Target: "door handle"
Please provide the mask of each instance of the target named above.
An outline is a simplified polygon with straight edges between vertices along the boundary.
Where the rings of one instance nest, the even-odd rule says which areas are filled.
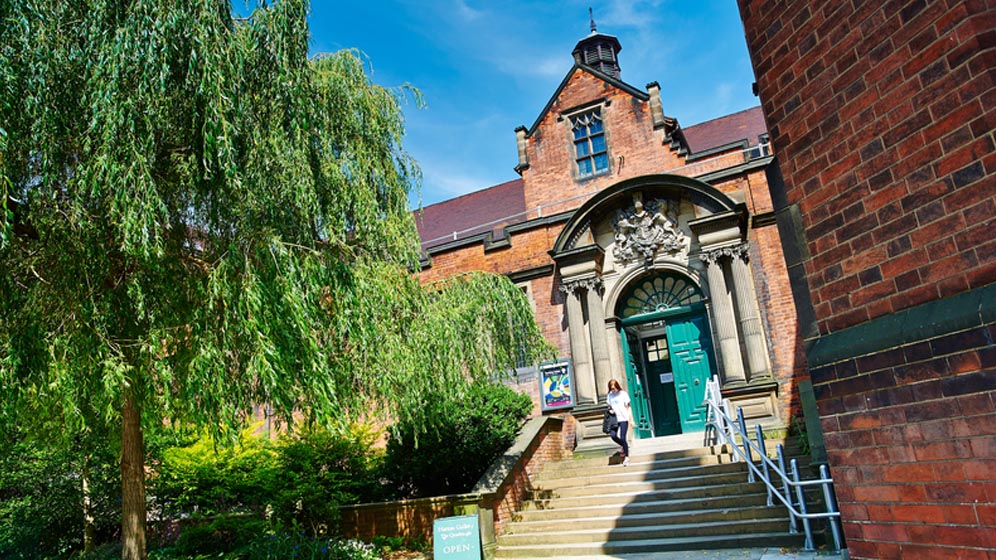
[[[697,379],[694,380],[694,385],[696,385],[696,386],[700,384],[700,381]]]

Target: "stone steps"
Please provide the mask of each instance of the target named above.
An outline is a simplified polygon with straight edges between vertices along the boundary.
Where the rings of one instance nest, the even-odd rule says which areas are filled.
[[[535,479],[526,501],[497,539],[497,558],[510,558],[626,554],[671,551],[753,547],[800,547],[803,543],[803,535],[789,533],[789,519],[784,507],[767,507],[767,491],[762,482],[747,483],[746,464],[732,462],[719,448],[694,445],[696,440],[687,438],[662,442],[640,440],[631,447],[630,466],[621,466],[621,459],[614,455],[616,447],[592,444],[575,458],[547,465]]]

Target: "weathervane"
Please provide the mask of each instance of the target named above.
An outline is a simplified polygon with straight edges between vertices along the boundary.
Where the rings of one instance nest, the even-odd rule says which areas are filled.
[[[596,26],[595,22],[593,18],[593,11],[591,7],[589,7],[590,25],[590,29],[592,33],[596,33]]]

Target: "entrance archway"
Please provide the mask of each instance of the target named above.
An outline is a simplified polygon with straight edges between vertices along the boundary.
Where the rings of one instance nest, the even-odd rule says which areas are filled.
[[[673,271],[658,271],[635,280],[627,288],[617,302],[616,316],[620,318],[622,343],[628,385],[631,391],[635,433],[638,438],[643,438],[702,431],[705,427],[706,410],[703,404],[705,383],[716,371],[709,322],[701,289],[690,277]]]

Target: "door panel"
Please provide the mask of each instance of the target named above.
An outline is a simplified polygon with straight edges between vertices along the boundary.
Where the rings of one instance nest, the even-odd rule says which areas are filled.
[[[650,397],[651,411],[655,436],[671,435],[681,433],[681,420],[675,392],[675,387],[667,339],[664,335],[642,340],[644,360],[646,367],[646,385]]]
[[[704,401],[706,381],[712,376],[714,366],[711,361],[711,339],[706,315],[702,314],[667,321],[667,334],[675,380],[675,388],[683,433],[704,430],[706,419],[706,408]]]
[[[621,337],[626,367],[626,379],[631,401],[631,411],[633,418],[631,426],[636,437],[640,439],[652,437],[652,431],[647,397],[642,382],[637,362],[639,355],[639,338],[636,334],[628,333],[626,329],[621,329]]]

